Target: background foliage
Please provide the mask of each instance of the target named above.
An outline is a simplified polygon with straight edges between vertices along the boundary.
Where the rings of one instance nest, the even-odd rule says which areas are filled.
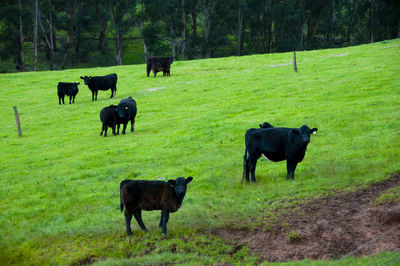
[[[4,0],[0,8],[0,44],[1,72],[33,69],[33,44],[35,8],[33,3],[38,2],[39,11],[38,42],[38,70],[74,68],[144,63],[144,55],[176,56],[178,60],[292,51],[339,47],[368,43],[400,37],[400,2],[396,0],[331,0],[327,1],[311,0],[239,0],[235,1],[221,0],[122,0],[115,1],[75,0],[68,1],[52,0]],[[45,39],[54,38],[54,47],[50,48]],[[22,46],[19,40],[22,35],[24,40]]]

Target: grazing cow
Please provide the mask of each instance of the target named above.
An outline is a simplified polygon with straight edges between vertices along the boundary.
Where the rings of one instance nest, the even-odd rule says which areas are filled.
[[[154,74],[154,77],[156,77],[157,72],[163,72],[163,76],[170,76],[170,65],[173,63],[174,57],[162,57],[154,56],[150,56],[146,58],[146,65],[147,65],[146,69],[147,73],[147,77],[149,77],[150,71],[152,70]]]
[[[77,83],[73,83],[59,82],[57,87],[58,89],[58,93],[59,103],[61,106],[61,101],[62,99],[62,103],[65,104],[64,99],[65,95],[69,96],[70,102],[69,102],[71,105],[71,97],[72,99],[72,103],[74,103],[75,97],[77,94],[79,90],[78,89],[79,82]]]
[[[249,171],[251,174],[251,181],[256,182],[255,174],[256,164],[259,157],[263,155],[268,159],[275,162],[286,160],[287,162],[287,174],[286,179],[294,179],[294,172],[298,163],[302,161],[305,155],[308,143],[310,142],[310,134],[315,134],[318,129],[316,128],[310,129],[308,126],[304,125],[299,128],[280,128],[272,127],[257,129],[250,129],[246,132],[245,139],[245,152],[243,164],[243,175],[242,182],[245,177],[247,182],[249,179]]]
[[[137,108],[135,100],[131,97],[127,97],[129,98],[122,99],[118,105],[116,110],[118,114],[119,123],[118,124],[118,129],[117,134],[119,134],[119,124],[123,124],[123,127],[122,134],[125,134],[128,121],[131,121],[131,132],[135,131],[134,130],[134,127],[135,117],[137,113]]]
[[[169,219],[169,212],[176,212],[181,206],[187,190],[187,184],[193,180],[193,176],[186,179],[182,177],[179,177],[175,180],[168,180],[168,182],[160,181],[131,180],[127,179],[122,181],[120,184],[120,208],[122,212],[125,205],[125,210],[126,232],[128,236],[132,235],[131,226],[130,227],[132,216],[133,215],[142,230],[147,231],[147,229],[142,220],[141,213],[142,210],[150,211],[151,210],[161,210],[161,217],[159,227],[162,227],[162,234],[166,236],[166,226]]]
[[[119,129],[120,120],[119,118],[116,105],[110,105],[110,106],[103,108],[100,112],[100,119],[102,123],[102,129],[100,135],[101,137],[104,131],[104,138],[105,136],[106,138],[107,134],[108,127],[112,128],[113,135],[116,135],[115,130],[116,125],[118,125],[118,131]]]
[[[83,76],[79,77],[84,80],[84,84],[88,86],[92,93],[92,101],[97,100],[97,95],[99,90],[106,90],[111,89],[111,97],[109,98],[113,98],[114,94],[116,94],[116,92],[117,74],[108,74],[110,75],[102,76],[87,76],[81,77]]]

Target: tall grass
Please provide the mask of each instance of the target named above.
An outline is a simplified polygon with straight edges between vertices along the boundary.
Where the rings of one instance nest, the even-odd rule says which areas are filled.
[[[73,263],[92,254],[97,259],[126,260],[143,257],[147,260],[188,263],[200,258],[202,263],[255,261],[244,248],[239,250],[206,235],[220,227],[241,228],[254,228],[262,223],[262,212],[267,209],[279,209],[282,199],[320,197],[338,190],[349,190],[385,179],[400,168],[400,57],[400,39],[368,45],[297,53],[298,73],[294,73],[290,53],[173,62],[170,77],[146,78],[144,65],[7,74],[1,74],[0,121],[0,144],[2,148],[0,164],[1,183],[0,190],[0,264]],[[119,182],[125,178],[150,179],[167,179],[194,176],[181,209],[170,217],[167,239],[160,239],[158,226],[159,212],[145,212],[142,217],[150,232],[143,235],[133,224],[134,235],[128,245],[125,237],[123,216],[119,211]],[[299,127],[304,124],[319,128],[318,134],[312,137],[304,161],[298,165],[294,182],[286,182],[286,162],[273,163],[260,159],[256,169],[257,184],[240,184],[244,151],[244,135],[246,130],[266,121],[275,126]],[[135,133],[100,138],[101,125],[98,112],[103,108],[131,95],[137,101],[138,109]],[[78,82],[81,75],[100,75],[118,73],[117,96],[110,100],[110,92],[99,92],[98,101],[92,102],[90,90],[81,82],[75,104],[58,105],[56,86],[59,81]],[[13,109],[14,104],[19,109],[23,138],[17,136]],[[173,250],[166,248],[173,243],[182,250],[172,257]],[[204,244],[197,249],[190,247],[199,241]],[[213,246],[217,252],[210,252],[208,246]]]

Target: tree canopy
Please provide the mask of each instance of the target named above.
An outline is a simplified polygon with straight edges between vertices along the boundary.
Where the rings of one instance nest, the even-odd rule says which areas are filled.
[[[79,67],[102,66],[143,63],[146,55],[174,56],[179,60],[260,53],[267,53],[340,47],[385,40],[400,37],[400,2],[396,0],[331,0],[327,1],[307,0],[238,0],[234,1],[222,0],[112,0],[73,0],[69,1],[51,0],[5,0],[0,8],[0,72],[42,69],[61,69]],[[33,52],[37,46],[37,53]]]

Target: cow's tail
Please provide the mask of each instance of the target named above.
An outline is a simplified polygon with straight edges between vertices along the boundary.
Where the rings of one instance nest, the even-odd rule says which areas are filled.
[[[248,161],[247,152],[248,154],[247,150],[247,146],[246,144],[245,152],[243,160],[243,173],[241,183],[243,183],[243,181],[245,178],[249,170],[248,167]]]
[[[124,206],[122,200],[122,188],[124,185],[125,184],[129,182],[131,180],[126,179],[126,180],[121,181],[120,186],[120,209],[122,213]]]

